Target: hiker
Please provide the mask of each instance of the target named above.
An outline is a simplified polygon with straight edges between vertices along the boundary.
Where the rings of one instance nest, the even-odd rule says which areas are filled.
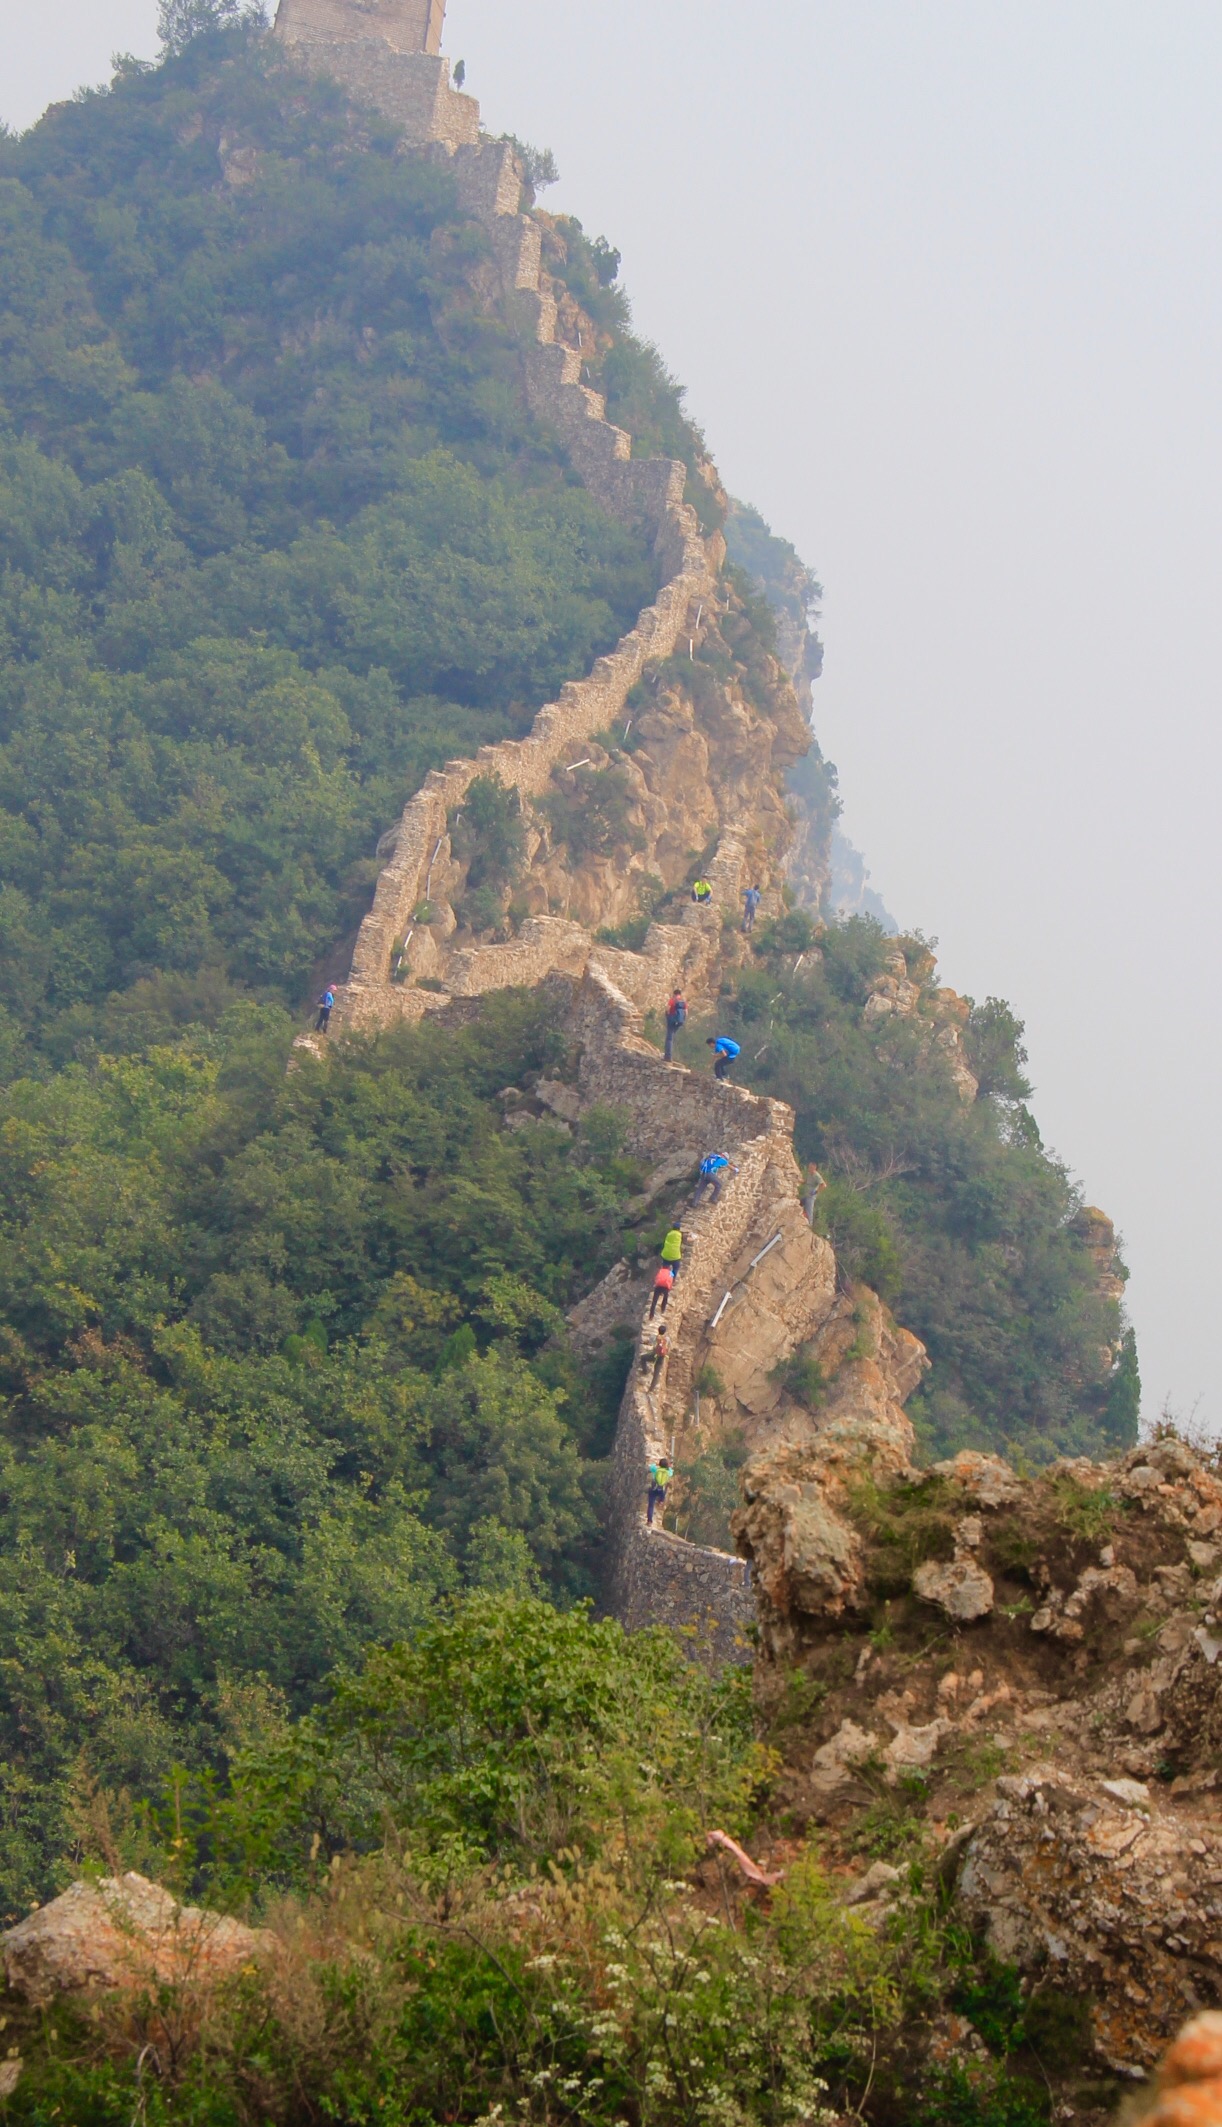
[[[651,1394],[657,1388],[658,1382],[670,1352],[670,1341],[664,1326],[659,1332],[653,1351],[653,1372],[649,1386]]]
[[[687,1008],[685,1000],[680,991],[676,990],[668,1000],[665,1019],[666,1029],[664,1060],[668,1062],[672,1060],[673,1043],[676,1032],[685,1024],[687,1016]]]
[[[649,1465],[649,1483],[647,1495],[647,1524],[653,1527],[655,1508],[660,1509],[659,1522],[664,1511],[667,1490],[673,1478],[673,1471],[667,1458],[664,1456]]]
[[[817,1166],[812,1162],[807,1164],[805,1172],[805,1186],[802,1201],[804,1212],[809,1223],[813,1224],[818,1196],[829,1186]]]
[[[681,1267],[682,1259],[683,1235],[680,1227],[672,1227],[666,1234],[661,1247],[660,1256],[662,1265],[671,1269],[673,1278],[677,1278]]]
[[[740,1168],[731,1162],[724,1153],[716,1152],[705,1157],[700,1165],[696,1187],[693,1197],[693,1204],[698,1203],[705,1189],[710,1188],[712,1192],[712,1201],[715,1205],[720,1196],[727,1175],[731,1170],[736,1177]]]
[[[743,931],[747,935],[753,931],[757,913],[762,899],[761,891],[757,885],[744,890],[743,897],[745,904]]]
[[[729,1037],[708,1037],[707,1045],[714,1049],[714,1074],[717,1080],[725,1082],[731,1065],[741,1054],[740,1046]]]
[[[675,1280],[675,1273],[668,1264],[662,1263],[655,1278],[648,1319],[652,1321],[659,1304],[664,1315],[666,1310]]]
[[[706,879],[700,878],[695,881],[692,890],[692,900],[699,906],[707,905],[712,899],[712,886]]]
[[[335,997],[334,990],[328,986],[318,1001],[318,1013],[315,1031],[324,1034],[328,1032],[330,1019],[335,1003]]]

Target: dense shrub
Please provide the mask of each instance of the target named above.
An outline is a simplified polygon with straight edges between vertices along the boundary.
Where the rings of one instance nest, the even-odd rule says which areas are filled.
[[[1105,1453],[1135,1438],[1139,1389],[1135,1346],[1116,1301],[1103,1295],[1080,1219],[1083,1198],[1062,1165],[1045,1152],[1025,1103],[1021,1022],[996,999],[970,1015],[968,1052],[984,1073],[982,1098],[964,1107],[921,1018],[865,1020],[862,1007],[871,981],[883,968],[888,943],[876,922],[861,917],[830,927],[803,964],[778,948],[802,943],[788,919],[760,931],[760,961],[738,977],[735,997],[719,1005],[719,1022],[743,1044],[742,1079],[795,1107],[799,1160],[818,1160],[829,1180],[816,1216],[836,1247],[841,1276],[873,1285],[926,1344],[934,1367],[909,1408],[931,1449],[978,1445],[1044,1458],[1056,1453]]]
[[[413,1031],[285,1075],[291,1029],[278,1013],[231,1005],[214,1027],[177,1028],[174,1043],[64,1069],[50,1084],[19,1082],[0,1098],[0,1727],[3,1743],[0,1911],[14,1912],[47,1883],[46,1867],[68,1835],[73,1768],[136,1797],[154,1792],[174,1762],[212,1763],[249,1690],[299,1711],[367,1644],[414,1631],[443,1592],[461,1584],[576,1594],[586,1585],[597,1495],[590,1455],[604,1453],[622,1377],[585,1381],[564,1352],[561,1310],[619,1254],[621,1207],[640,1182],[613,1128],[590,1130],[575,1161],[563,1132],[544,1123],[506,1134],[495,1092],[560,1060],[544,1000],[501,995],[467,1032]]]
[[[0,1073],[72,1044],[102,999],[157,972],[221,972],[293,1004],[368,903],[378,837],[431,766],[526,725],[540,705],[616,640],[655,588],[645,545],[602,515],[525,409],[514,343],[474,307],[465,272],[486,241],[458,212],[451,180],[433,164],[394,155],[394,134],[366,114],[357,126],[334,90],[299,77],[252,25],[212,29],[188,6],[168,25],[177,55],[155,70],[126,65],[111,90],[56,109],[25,138],[0,141],[0,994]],[[249,183],[224,183],[225,158],[241,151]]]

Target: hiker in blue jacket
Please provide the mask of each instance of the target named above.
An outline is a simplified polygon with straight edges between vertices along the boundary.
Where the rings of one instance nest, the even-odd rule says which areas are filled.
[[[718,1201],[727,1176],[731,1171],[737,1176],[739,1170],[737,1165],[732,1164],[724,1153],[716,1152],[705,1157],[701,1163],[692,1203],[698,1203],[706,1187],[711,1189],[713,1204]]]
[[[742,892],[745,905],[743,927],[744,933],[749,934],[753,931],[757,914],[762,898],[762,893],[758,886],[752,886]]]
[[[725,1080],[731,1065],[741,1054],[740,1045],[727,1037],[708,1037],[707,1045],[714,1049],[714,1075],[720,1082]]]
[[[328,1032],[331,1015],[335,1005],[335,996],[333,988],[328,986],[318,1000],[318,1014],[315,1031],[324,1034]]]

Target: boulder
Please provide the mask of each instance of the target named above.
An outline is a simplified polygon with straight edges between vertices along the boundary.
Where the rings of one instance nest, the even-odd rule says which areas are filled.
[[[121,1988],[138,1988],[163,1983],[212,1983],[266,1959],[274,1949],[274,1937],[224,1916],[178,1903],[170,1893],[134,1872],[95,1883],[80,1881],[4,1935],[3,1950],[8,1985],[34,2006],[43,2006],[58,1996]]]
[[[850,1720],[845,1720],[832,1738],[813,1753],[810,1777],[812,1786],[826,1795],[853,1780],[855,1769],[879,1752],[880,1740],[876,1733],[864,1730]]]
[[[914,1591],[922,1600],[941,1609],[946,1616],[958,1622],[970,1622],[988,1615],[993,1611],[995,1591],[991,1577],[976,1560],[968,1556],[962,1556],[949,1563],[930,1561],[918,1568],[913,1580]]]
[[[953,1482],[978,1506],[989,1509],[999,1509],[1023,1498],[1023,1482],[1005,1461],[993,1454],[965,1449],[951,1460],[934,1464],[931,1473]]]

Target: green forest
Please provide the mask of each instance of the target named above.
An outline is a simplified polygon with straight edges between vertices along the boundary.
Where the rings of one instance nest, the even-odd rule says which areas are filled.
[[[431,766],[527,726],[540,705],[617,640],[655,589],[648,552],[598,510],[522,403],[515,342],[473,302],[468,269],[487,241],[458,211],[449,173],[396,153],[394,131],[284,69],[251,31],[198,39],[161,69],[124,68],[111,91],[56,110],[26,138],[0,142],[0,1056],[5,1077],[74,1055],[105,998],[155,976],[240,988],[296,1005],[317,971],[337,974],[376,875],[375,843]],[[255,183],[218,183],[220,141],[258,153]]]
[[[747,1936],[659,1916],[711,1820],[746,1835],[770,1776],[742,1676],[712,1682],[665,1638],[595,1621],[607,1463],[628,1348],[580,1366],[563,1315],[623,1255],[651,1249],[682,1197],[640,1212],[643,1181],[613,1110],[506,1131],[501,1093],[567,1064],[552,1012],[538,994],[494,995],[468,1024],[401,1031],[293,1069],[292,1041],[321,982],[341,976],[378,872],[377,842],[431,766],[512,732],[619,637],[657,587],[645,542],[603,516],[525,404],[514,335],[474,301],[470,268],[487,246],[441,166],[398,153],[393,128],[289,67],[252,18],[193,0],[161,64],[118,63],[114,81],[0,143],[0,1918],[8,1923],[89,1865],[128,1866],[256,1914],[281,1894],[400,1916],[393,1987],[339,1969],[270,2020],[252,1994],[168,2096],[70,2022],[8,2110],[31,2122],[547,2121],[813,2120],[877,2033],[935,1995],[967,1953],[929,1921],[874,1945],[840,1922],[813,1861]],[[1137,1424],[1136,1356],[1114,1302],[1099,1299],[1073,1181],[1043,1149],[1028,1104],[1019,1021],[994,999],[973,1010],[966,1037],[983,1098],[965,1111],[910,1029],[862,1021],[886,941],[869,922],[817,927],[798,909],[762,929],[720,1000],[719,1024],[743,1043],[740,1081],[794,1104],[800,1156],[826,1165],[822,1217],[846,1277],[874,1284],[935,1362],[913,1412],[931,1450],[977,1442],[1036,1459],[1127,1443]],[[632,329],[613,251],[570,220],[551,225],[549,256],[599,327],[598,378],[638,447],[681,456],[706,523],[721,509],[679,387]],[[818,587],[754,514],[739,535],[743,671],[764,670],[781,620],[800,627]],[[1032,2127],[1040,2105],[1001,2072],[992,2110],[935,2079],[903,2118]],[[794,782],[830,829],[836,774],[815,749]],[[508,1926],[491,1887],[521,1877],[539,1892],[530,1924]],[[552,1979],[554,1941],[595,1941],[585,1978]],[[692,1020],[676,1053],[707,1069],[706,1023]],[[710,675],[682,661],[697,704]]]

